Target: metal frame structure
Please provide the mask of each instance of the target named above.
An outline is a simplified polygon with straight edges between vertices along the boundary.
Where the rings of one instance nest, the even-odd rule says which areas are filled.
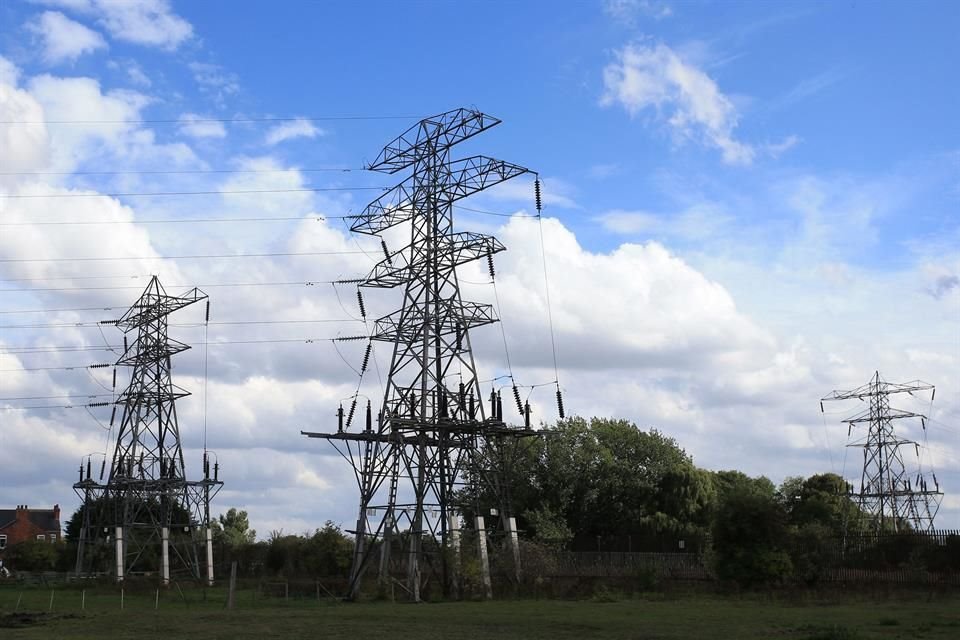
[[[124,333],[124,352],[115,365],[132,367],[130,383],[115,401],[110,423],[112,428],[118,405],[123,409],[107,482],[102,484],[106,460],[101,468],[99,481],[92,478],[90,458],[80,468],[80,480],[73,487],[84,504],[76,566],[77,574],[92,573],[96,551],[112,541],[115,553],[112,573],[119,582],[133,571],[159,571],[164,585],[171,580],[171,560],[175,571],[202,579],[198,544],[206,542],[206,581],[213,582],[212,547],[210,525],[210,501],[222,487],[217,462],[211,478],[209,458],[204,451],[204,479],[197,481],[187,481],[175,401],[190,394],[171,382],[171,357],[191,347],[168,336],[168,315],[178,310],[206,299],[206,317],[209,321],[209,301],[203,292],[195,288],[180,296],[168,295],[155,275],[139,298],[118,321],[103,321],[118,326]],[[135,338],[130,344],[126,335],[134,333]]]
[[[933,530],[933,523],[943,496],[934,472],[924,473],[919,467],[918,461],[916,474],[907,471],[901,447],[912,447],[919,459],[920,444],[915,441],[901,438],[895,434],[894,425],[896,420],[919,419],[925,431],[927,416],[890,407],[889,395],[931,391],[931,404],[935,393],[935,386],[918,380],[903,384],[885,382],[877,371],[869,383],[855,389],[846,391],[836,390],[821,400],[821,410],[825,401],[857,399],[867,403],[867,407],[852,417],[843,421],[848,424],[848,436],[856,426],[867,425],[867,435],[862,441],[847,446],[863,448],[863,466],[859,491],[853,497],[861,513],[869,518],[869,522],[863,523],[878,532],[903,530],[906,525],[920,531]]]
[[[500,518],[515,540],[515,523],[509,516],[506,493],[499,488],[488,454],[505,442],[539,434],[529,427],[529,404],[525,411],[525,427],[510,427],[503,421],[500,394],[492,390],[486,410],[471,346],[470,331],[498,321],[492,306],[462,300],[456,267],[486,257],[493,275],[492,255],[506,249],[496,238],[478,233],[454,232],[453,203],[494,185],[530,172],[524,167],[480,155],[451,161],[451,148],[501,122],[476,110],[458,109],[422,120],[386,146],[367,169],[390,174],[410,168],[413,174],[353,217],[351,231],[375,236],[404,222],[411,226],[410,244],[392,254],[382,241],[385,256],[364,279],[348,281],[369,288],[403,288],[403,307],[374,321],[361,371],[366,369],[373,340],[392,344],[392,357],[381,406],[375,412],[368,400],[363,431],[348,431],[358,402],[355,395],[344,427],[344,407],[338,411],[339,423],[336,433],[302,432],[305,436],[329,440],[353,467],[361,494],[348,598],[357,597],[363,576],[379,551],[379,577],[383,584],[405,563],[405,587],[411,600],[419,601],[423,583],[432,578],[441,581],[445,596],[456,590],[456,558],[459,552],[459,518],[463,512],[454,494],[468,482],[488,482],[501,497]],[[481,541],[481,558],[486,554],[483,517],[474,522]],[[359,288],[361,313],[366,316]],[[489,594],[489,574],[485,578]]]

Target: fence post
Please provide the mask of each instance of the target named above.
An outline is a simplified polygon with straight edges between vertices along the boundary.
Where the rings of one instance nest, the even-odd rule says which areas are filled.
[[[227,609],[233,609],[234,603],[234,596],[236,585],[237,561],[231,561],[231,571],[230,575],[228,596]]]

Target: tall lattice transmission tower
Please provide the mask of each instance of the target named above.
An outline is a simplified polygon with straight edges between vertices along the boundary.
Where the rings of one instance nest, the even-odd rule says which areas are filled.
[[[865,425],[867,429],[866,436],[847,446],[863,448],[863,466],[859,490],[853,492],[853,498],[861,513],[861,521],[847,528],[881,531],[899,531],[908,527],[922,531],[931,530],[943,496],[933,469],[925,471],[920,464],[923,444],[897,435],[894,426],[898,420],[919,420],[925,435],[927,415],[890,407],[890,395],[905,393],[912,395],[929,391],[931,405],[935,394],[935,386],[918,380],[903,384],[886,382],[877,371],[870,382],[856,389],[846,391],[836,390],[821,400],[821,411],[824,401],[857,399],[868,404],[861,411],[844,421],[848,426],[848,437],[852,435],[853,429]],[[908,467],[905,463],[904,448],[917,461]]]
[[[139,298],[119,320],[103,322],[117,325],[124,333],[124,352],[115,365],[132,367],[129,385],[116,399],[110,421],[111,429],[119,406],[122,410],[118,433],[107,480],[103,482],[107,458],[101,467],[99,480],[92,478],[90,458],[80,468],[80,480],[73,486],[84,505],[76,567],[78,575],[101,570],[104,556],[113,558],[107,565],[118,582],[132,571],[158,571],[164,585],[170,582],[172,572],[213,582],[212,545],[209,504],[221,487],[218,462],[213,465],[213,476],[206,450],[203,458],[204,478],[197,481],[187,480],[175,401],[190,394],[171,382],[171,357],[191,347],[168,336],[168,315],[180,309],[207,299],[206,318],[209,322],[209,299],[196,288],[180,296],[168,295],[155,275]],[[201,563],[199,548],[205,541],[206,561]]]
[[[514,382],[513,392],[524,427],[510,427],[504,422],[500,393],[492,390],[488,399],[483,396],[471,345],[471,330],[498,321],[491,306],[462,300],[456,267],[485,258],[494,277],[493,255],[506,249],[494,236],[454,231],[454,202],[530,171],[524,167],[480,155],[452,161],[451,148],[501,122],[476,110],[457,109],[424,119],[387,145],[368,169],[391,174],[409,168],[412,174],[352,219],[352,232],[376,236],[398,225],[410,224],[410,243],[402,249],[391,253],[381,238],[384,257],[365,278],[355,281],[362,316],[367,317],[360,288],[403,288],[403,307],[374,321],[368,343],[360,370],[366,371],[374,340],[392,344],[392,355],[382,403],[375,410],[368,399],[363,430],[349,431],[358,402],[355,395],[346,416],[341,405],[336,433],[302,432],[307,436],[329,440],[353,466],[359,486],[360,502],[348,597],[357,597],[365,571],[376,563],[381,584],[399,572],[411,600],[419,600],[423,583],[432,578],[441,583],[445,595],[455,590],[460,538],[459,524],[464,505],[457,504],[456,492],[467,482],[489,482],[497,475],[488,455],[506,442],[540,433],[530,428],[530,404],[522,404]],[[488,596],[490,588],[482,515],[473,523],[480,536],[480,561]],[[516,525],[505,504],[497,513],[510,540],[516,542]],[[495,480],[490,483],[502,498],[505,494]],[[539,180],[535,181],[537,200],[540,209]],[[558,406],[563,403],[557,386]]]

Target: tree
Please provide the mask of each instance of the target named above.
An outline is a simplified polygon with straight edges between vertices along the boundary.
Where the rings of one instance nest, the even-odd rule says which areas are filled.
[[[230,508],[226,514],[222,514],[215,520],[211,524],[214,540],[219,544],[234,548],[254,543],[256,539],[256,530],[250,529],[247,511]]]
[[[6,551],[4,564],[7,569],[14,571],[49,571],[55,569],[59,559],[60,545],[38,540],[28,540],[10,546]]]
[[[737,476],[738,481],[725,491],[718,505],[711,530],[713,538],[714,564],[718,577],[747,588],[781,582],[791,574],[793,567],[788,551],[789,535],[786,510],[775,497],[771,486],[767,492],[766,483],[744,482]]]

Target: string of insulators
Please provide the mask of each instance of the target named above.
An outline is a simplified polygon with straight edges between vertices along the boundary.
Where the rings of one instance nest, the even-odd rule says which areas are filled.
[[[346,423],[346,427],[350,428],[355,411],[357,403],[357,399],[358,398],[354,397],[351,403]]]
[[[361,376],[367,369],[372,349],[372,341],[367,346],[365,352],[362,362],[360,372]]]
[[[534,183],[535,197],[535,203],[538,213],[542,211],[541,186],[539,178],[536,178]]]
[[[105,473],[105,469],[106,459],[105,457],[102,462],[99,478],[102,482]]]
[[[116,387],[117,377],[117,372],[116,367],[114,367],[113,372],[113,380],[112,387],[115,391]]]
[[[91,459],[89,456],[88,459],[86,467],[86,478],[89,480],[91,476]]]
[[[97,364],[89,365],[88,369],[89,368],[93,369],[100,368],[106,368],[112,366],[108,363],[105,363],[101,364]]]
[[[503,414],[502,399],[500,392],[498,390],[496,397],[496,419],[502,422],[503,418]]]
[[[338,426],[338,433],[342,433],[344,429],[344,411],[342,403],[337,410]]]
[[[219,462],[215,462],[214,465],[214,482],[218,481]]]
[[[114,406],[111,413],[110,424],[111,428],[113,426],[116,414],[117,408],[115,404]]]
[[[524,409],[523,405],[517,385],[513,383],[512,388],[514,397],[520,416],[524,416]]]
[[[385,242],[385,240],[381,239],[381,246],[386,260],[388,264],[392,266],[392,259],[389,251]]]
[[[562,395],[561,391],[558,386],[556,393],[556,398],[557,402],[558,412],[560,419],[565,419],[565,414]]]
[[[362,318],[366,319],[366,311],[362,295],[362,293],[358,287],[357,291],[357,295],[359,307]]]
[[[124,344],[124,351],[125,353],[128,349],[128,342],[127,337],[125,334],[123,338]]]
[[[91,407],[100,407],[107,406],[111,404],[110,402],[93,402],[95,403],[90,403],[86,406]]]
[[[487,256],[488,266],[489,273],[492,280],[495,279],[495,271],[493,259],[493,254],[488,252]]]
[[[462,351],[463,335],[463,329],[462,325],[458,322],[456,326],[456,347],[457,351]]]
[[[208,456],[206,452],[204,452],[203,457],[203,463],[204,475],[205,479],[209,479],[209,470],[210,472],[209,464],[209,460]]]
[[[206,303],[205,316],[205,322],[209,323],[210,317],[210,302],[208,299]]]
[[[471,392],[468,398],[468,407],[469,417],[471,420],[475,418],[475,399],[473,393]]]
[[[372,429],[372,408],[370,400],[368,400],[366,408],[365,425],[365,430],[369,433]]]

